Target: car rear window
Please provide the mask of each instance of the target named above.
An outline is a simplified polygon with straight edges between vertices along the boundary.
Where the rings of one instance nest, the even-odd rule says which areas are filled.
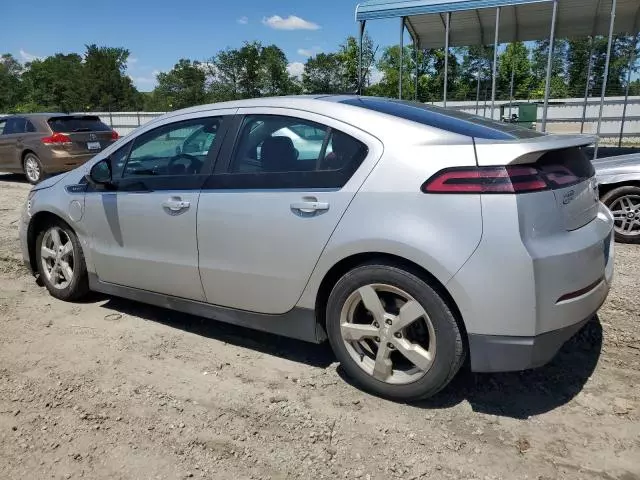
[[[102,122],[98,116],[63,116],[61,117],[53,117],[47,121],[53,132],[66,132],[64,133],[87,131],[109,131],[112,129]]]
[[[391,115],[454,133],[472,137],[499,140],[507,140],[536,137],[545,134],[509,123],[499,122],[463,112],[423,104],[415,102],[369,97],[357,97],[343,100],[339,102]]]

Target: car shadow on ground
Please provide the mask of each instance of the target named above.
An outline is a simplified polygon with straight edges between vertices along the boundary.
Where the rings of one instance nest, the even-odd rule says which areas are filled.
[[[475,412],[515,418],[525,418],[547,412],[567,403],[579,393],[594,371],[601,353],[603,338],[601,325],[597,316],[565,344],[550,363],[537,369],[522,372],[487,374],[472,373],[466,365],[448,387],[431,399],[409,404],[412,408],[432,409],[449,408],[467,400]],[[92,301],[107,299],[102,308],[124,314],[132,315],[209,338],[320,368],[326,368],[336,361],[328,342],[318,345],[207,319],[119,298],[96,295]],[[348,383],[358,389],[339,366],[338,374]]]
[[[27,184],[28,182],[26,178],[23,174],[11,173],[0,173],[0,180],[1,182],[5,182],[20,183]]]
[[[123,314],[133,315],[148,320],[156,322],[191,333],[279,357],[320,368],[326,368],[334,362],[335,358],[328,343],[314,344],[209,319],[115,297],[100,296],[96,293],[92,300],[108,299],[101,307]]]
[[[431,409],[448,408],[467,400],[474,411],[494,415],[522,419],[548,412],[569,402],[580,392],[595,370],[601,353],[603,340],[602,327],[596,315],[590,322],[563,346],[551,362],[540,368],[519,372],[497,373],[472,373],[467,364],[445,389],[432,398],[411,404],[416,408]],[[341,377],[349,381],[342,371]]]

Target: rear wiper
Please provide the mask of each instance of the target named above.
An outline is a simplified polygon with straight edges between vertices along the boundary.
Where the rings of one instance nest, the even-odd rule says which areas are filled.
[[[73,130],[73,132],[82,132],[91,131],[91,129],[86,127],[82,128],[78,128]]]

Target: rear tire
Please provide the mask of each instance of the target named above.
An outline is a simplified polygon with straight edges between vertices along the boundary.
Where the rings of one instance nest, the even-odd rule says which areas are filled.
[[[621,243],[640,244],[640,186],[626,185],[614,189],[603,195],[601,200],[611,211],[614,217],[614,232],[616,241]]]
[[[28,182],[35,185],[46,178],[42,165],[38,157],[33,153],[27,153],[24,158],[23,163],[23,170]]]
[[[344,275],[335,285],[328,299],[326,324],[329,340],[335,354],[348,376],[363,389],[380,396],[394,400],[411,401],[435,395],[453,379],[465,360],[466,350],[458,322],[444,299],[427,283],[416,275],[399,267],[373,262],[355,268]]]
[[[47,225],[39,234],[36,241],[36,260],[40,278],[51,295],[61,300],[68,301],[78,300],[87,294],[89,290],[88,277],[85,261],[80,243],[74,231],[65,223],[61,221],[54,221]]]

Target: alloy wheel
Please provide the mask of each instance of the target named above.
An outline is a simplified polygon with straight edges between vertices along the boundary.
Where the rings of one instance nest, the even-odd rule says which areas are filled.
[[[39,179],[41,174],[40,171],[40,167],[37,160],[32,156],[28,156],[25,161],[25,173],[29,180],[33,183],[37,182]]]
[[[612,214],[614,218],[614,228],[619,234],[631,236],[640,235],[640,195],[625,195],[618,198],[611,203],[610,208]]]
[[[73,245],[69,236],[64,230],[57,226],[52,226],[44,234],[41,246],[41,256],[43,267],[43,271],[49,283],[56,289],[62,290],[68,287],[74,278],[74,254]]]
[[[356,289],[346,300],[341,311],[340,322],[340,332],[348,353],[360,368],[379,381],[391,384],[405,384],[413,382],[424,376],[433,364],[436,352],[436,341],[435,332],[431,319],[420,303],[402,289],[387,284],[369,284]]]

